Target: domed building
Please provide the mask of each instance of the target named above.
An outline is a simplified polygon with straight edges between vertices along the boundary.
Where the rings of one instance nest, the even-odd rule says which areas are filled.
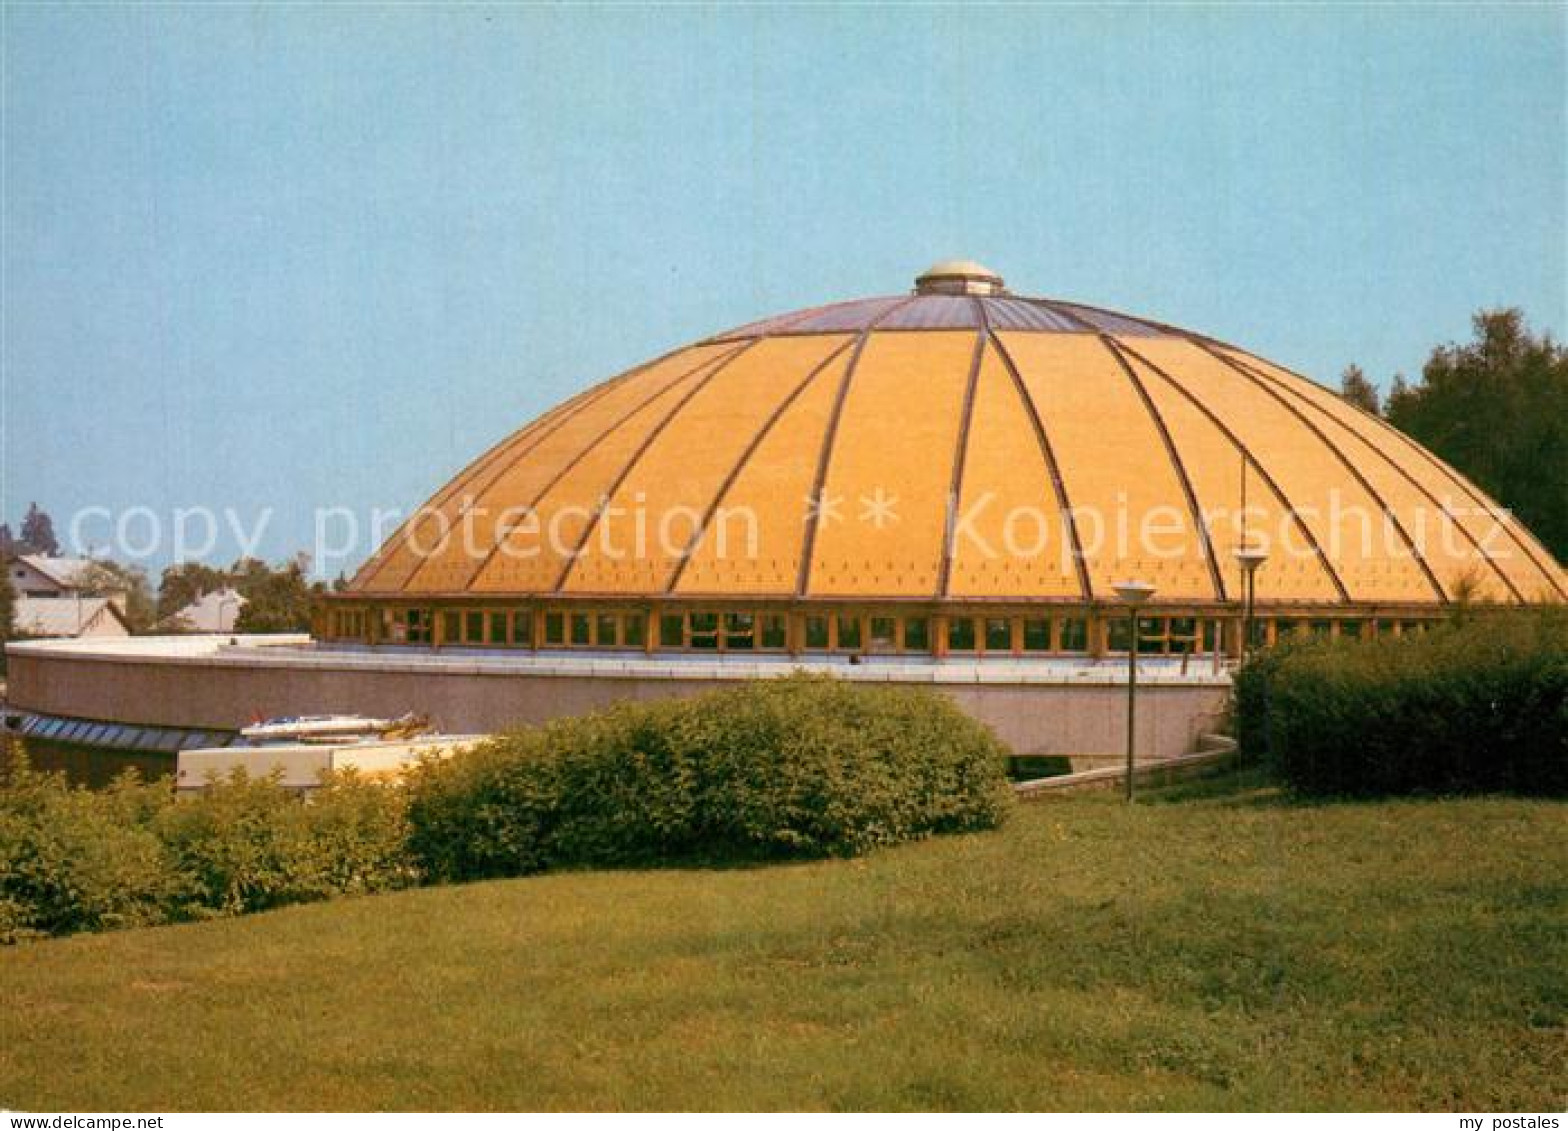
[[[1365,636],[1411,632],[1458,602],[1508,606],[1565,600],[1564,571],[1527,532],[1433,454],[1325,389],[1251,353],[1195,333],[1081,304],[1011,295],[995,272],[966,261],[932,267],[907,295],[854,300],[769,318],[685,346],[587,390],[506,437],[443,487],[361,569],[347,590],[321,601],[313,634],[26,641],[7,645],[9,718],[33,744],[57,740],[100,748],[89,764],[105,778],[135,756],[149,773],[171,772],[175,749],[231,743],[252,716],[425,713],[447,734],[480,733],[594,710],[625,699],[691,694],[800,667],[858,682],[934,687],[989,727],[1020,756],[1102,772],[1127,756],[1154,763],[1199,751],[1227,706],[1229,667],[1251,625],[1255,640],[1299,632]],[[1142,654],[1135,733],[1128,733],[1129,648]],[[1121,599],[1153,591],[1135,612]]]
[[[1094,656],[1127,649],[1127,622],[1115,586],[1135,578],[1154,588],[1138,628],[1138,651],[1160,655],[1237,652],[1251,567],[1258,638],[1301,632],[1366,635],[1410,631],[1457,601],[1501,605],[1565,600],[1568,575],[1522,526],[1430,451],[1321,386],[1236,346],[1157,322],[1077,303],[1012,295],[996,272],[964,260],[926,270],[909,294],[846,301],[772,317],[684,346],[583,392],[512,433],[442,487],[319,612],[319,640],[453,648],[936,657]]]

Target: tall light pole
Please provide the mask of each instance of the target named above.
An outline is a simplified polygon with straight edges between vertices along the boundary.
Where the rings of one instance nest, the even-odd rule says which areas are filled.
[[[1255,628],[1254,624],[1257,570],[1268,560],[1268,552],[1261,548],[1244,545],[1234,550],[1234,556],[1244,572],[1244,612],[1242,654],[1243,659],[1254,649]]]
[[[1134,790],[1133,778],[1135,759],[1136,690],[1138,642],[1138,609],[1146,603],[1155,592],[1155,587],[1147,582],[1132,580],[1116,583],[1113,587],[1118,597],[1128,608],[1128,688],[1124,797],[1127,802],[1132,802]]]

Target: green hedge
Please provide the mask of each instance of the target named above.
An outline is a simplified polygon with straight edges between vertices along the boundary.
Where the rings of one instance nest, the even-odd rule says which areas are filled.
[[[304,802],[269,779],[235,776],[190,799],[128,773],[107,790],[87,790],[17,761],[0,772],[0,940],[230,915],[342,895],[393,889],[423,881],[513,875],[562,866],[855,854],[880,845],[928,835],[992,827],[1011,804],[1004,773],[1007,752],[988,730],[935,693],[858,688],[825,678],[791,677],[684,700],[634,704],[501,736],[466,754],[417,766],[404,789],[366,783],[350,774],[331,777]]]
[[[21,762],[8,767],[0,797],[0,941],[235,914],[338,895],[390,889],[412,882],[417,875],[406,859],[405,795],[346,775],[330,778],[305,804],[271,779],[247,780],[241,773],[194,798],[176,800],[168,784],[144,783],[129,773],[105,791],[69,786],[62,775],[35,772]]]
[[[195,797],[164,806],[152,827],[171,857],[171,867],[182,881],[185,903],[179,910],[183,917],[240,914],[301,902],[394,889],[413,883],[419,874],[407,861],[405,803],[402,791],[366,781],[351,773],[332,775],[305,800],[279,786],[275,778],[248,779],[240,773]]]
[[[0,794],[0,941],[10,942],[27,936],[163,923],[182,898],[180,881],[169,869],[166,853],[150,826],[152,818],[168,801],[169,789],[145,785],[128,776],[104,792],[68,787],[59,775],[34,773],[17,764],[8,768],[6,787]]]
[[[1010,801],[1005,779],[1006,748],[988,730],[935,692],[857,686],[826,677],[797,675],[687,698],[623,704],[597,714],[506,734],[452,760],[424,764],[411,778],[409,816],[413,856],[427,873],[443,880],[515,875],[561,866],[630,864],[684,859],[723,860],[856,854],[880,845],[936,834],[988,828],[1000,822]]]
[[[1551,796],[1568,795],[1568,611],[1551,610],[1470,616],[1414,636],[1380,640],[1294,643],[1262,653],[1239,669],[1234,688],[1238,735],[1244,754],[1264,758],[1292,786],[1312,794],[1371,795],[1500,791]]]

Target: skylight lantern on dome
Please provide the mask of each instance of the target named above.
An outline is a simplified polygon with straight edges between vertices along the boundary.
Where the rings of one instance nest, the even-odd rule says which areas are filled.
[[[937,262],[927,269],[916,279],[915,293],[923,295],[941,294],[960,295],[1001,295],[1006,293],[1002,277],[990,269],[972,260],[960,259],[949,259]]]

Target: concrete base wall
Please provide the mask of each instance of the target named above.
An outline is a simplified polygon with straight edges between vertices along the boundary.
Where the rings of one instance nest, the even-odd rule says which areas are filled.
[[[687,695],[791,669],[789,664],[702,664],[664,665],[521,656],[503,662],[459,656],[338,654],[301,648],[198,646],[186,637],[161,650],[150,641],[92,647],[81,641],[16,645],[9,652],[9,700],[12,707],[47,714],[144,725],[236,729],[257,716],[345,712],[388,717],[412,710],[428,714],[445,732],[476,733],[591,711],[619,700]],[[1019,754],[1118,755],[1125,743],[1126,688],[1114,663],[1052,677],[1053,668],[869,664],[858,666],[832,665],[833,673],[852,680],[929,687],[950,695],[963,710],[986,723]],[[1168,758],[1191,752],[1200,733],[1213,728],[1229,691],[1224,676],[1177,677],[1149,661],[1150,675],[1139,677],[1138,750],[1141,758]]]

